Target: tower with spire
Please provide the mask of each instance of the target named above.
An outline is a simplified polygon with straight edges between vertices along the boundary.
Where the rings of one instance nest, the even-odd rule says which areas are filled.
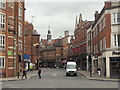
[[[49,25],[47,37],[47,42],[50,43],[52,41],[51,38],[52,37],[50,29],[50,25]]]

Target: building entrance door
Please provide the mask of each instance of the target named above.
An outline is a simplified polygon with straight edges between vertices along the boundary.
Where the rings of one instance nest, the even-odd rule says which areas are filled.
[[[111,57],[110,60],[110,73],[111,75],[110,74],[111,78],[120,78],[120,57]]]

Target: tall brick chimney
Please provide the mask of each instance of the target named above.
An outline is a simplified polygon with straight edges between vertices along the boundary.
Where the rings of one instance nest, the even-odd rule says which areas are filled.
[[[107,8],[111,7],[111,2],[110,1],[106,1],[105,4],[105,6],[103,7]]]
[[[64,33],[64,36],[69,36],[69,31],[66,30]]]

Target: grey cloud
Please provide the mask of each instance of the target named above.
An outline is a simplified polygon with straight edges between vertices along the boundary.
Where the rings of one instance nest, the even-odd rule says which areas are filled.
[[[40,33],[43,38],[46,38],[47,31],[49,23],[51,25],[51,29],[53,36],[53,38],[60,37],[58,36],[63,36],[64,34],[64,30],[70,30],[70,32],[72,35],[74,31],[74,27],[76,15],[79,15],[81,12],[83,15],[83,19],[86,20],[86,19],[88,20],[92,20],[94,19],[94,15],[93,15],[96,10],[100,11],[102,9],[103,5],[102,1],[97,3],[95,2],[90,3],[92,2],[87,3],[89,2],[84,3],[86,2],[79,3],[81,2],[77,3],[75,2],[71,3],[67,2],[68,3],[64,2],[59,2],[61,3],[55,2],[44,3],[42,2],[27,2],[26,5],[26,20],[31,21],[33,20],[31,20],[32,18],[30,17],[35,16],[34,21],[35,29],[37,29],[39,33]]]

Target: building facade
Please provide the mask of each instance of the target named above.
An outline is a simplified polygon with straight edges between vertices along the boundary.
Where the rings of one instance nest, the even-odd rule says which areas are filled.
[[[1,0],[0,3],[0,21],[1,19],[0,24],[0,76],[3,77],[10,77],[18,75],[19,77],[20,68],[24,67],[23,66],[23,62],[22,57],[24,53],[23,51],[24,51],[24,21],[24,13],[25,11],[24,2],[19,2],[21,1],[15,2],[6,2],[5,0]]]
[[[93,22],[91,21],[86,21],[88,20],[83,21],[82,18],[82,14],[79,15],[79,20],[77,23],[77,17],[76,20],[75,28],[74,35],[75,38],[73,48],[74,56],[74,60],[76,60],[78,64],[78,65],[82,70],[86,70],[86,62],[87,52],[86,47],[87,33],[87,27]]]
[[[87,34],[90,39],[92,43],[90,43],[88,42],[88,46],[87,50],[90,55],[92,58],[92,67],[95,74],[96,72],[98,67],[101,68],[102,74],[103,75],[110,78],[111,77],[118,77],[118,75],[120,68],[120,51],[119,53],[120,45],[120,27],[120,10],[119,12],[120,7],[120,3],[118,2],[105,2],[105,4],[101,12],[100,13],[96,12],[95,15],[95,20],[92,26],[88,29],[88,33]],[[90,40],[86,40],[88,41]]]
[[[40,54],[39,56],[40,52],[39,54],[40,44],[40,34],[38,34],[38,33],[35,29],[34,31],[34,27],[33,24],[26,22],[25,23],[25,39],[24,37],[25,41],[24,48],[25,48],[24,55],[28,56],[28,58],[24,58],[24,62],[26,63],[25,66],[26,64],[26,68],[30,70],[31,69],[38,69],[39,65],[39,61],[40,57],[39,58]],[[30,64],[32,66],[33,64],[33,68],[30,68]]]
[[[61,63],[62,57],[63,56],[62,53],[63,47],[63,43],[61,38],[56,39],[52,39],[52,37],[51,33],[50,28],[49,28],[47,36],[47,39],[43,39],[41,40],[40,53],[41,66],[44,67],[51,67],[52,68],[57,67],[61,67]]]

